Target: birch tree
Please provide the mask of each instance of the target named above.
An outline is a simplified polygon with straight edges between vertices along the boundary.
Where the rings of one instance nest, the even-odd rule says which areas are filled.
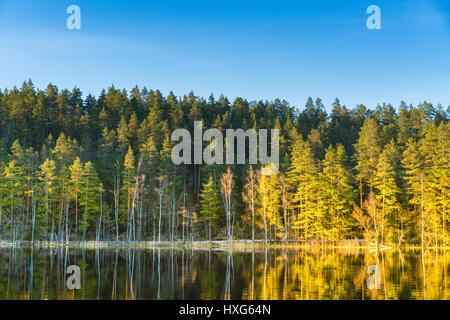
[[[232,173],[230,168],[228,166],[227,172],[221,175],[221,191],[223,199],[224,207],[226,215],[227,229],[227,235],[228,241],[232,242],[233,232],[234,218],[232,214],[232,193],[234,185],[233,177],[233,173]]]

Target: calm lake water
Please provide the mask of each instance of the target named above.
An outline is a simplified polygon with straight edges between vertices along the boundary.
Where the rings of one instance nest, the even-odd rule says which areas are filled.
[[[83,250],[78,248],[46,249],[0,248],[0,299],[69,299],[276,299],[287,299],[291,300],[312,299],[450,299],[449,278],[450,251],[440,251],[437,255],[433,250],[422,256],[420,251],[405,251],[400,254],[395,249],[378,253],[357,249],[321,250],[287,250],[263,249],[251,251],[196,250],[184,249],[116,249]],[[68,265],[78,265],[81,270],[81,290],[67,290],[66,280],[69,276],[66,272]],[[373,280],[378,276],[379,289],[368,289],[367,281],[371,275]]]

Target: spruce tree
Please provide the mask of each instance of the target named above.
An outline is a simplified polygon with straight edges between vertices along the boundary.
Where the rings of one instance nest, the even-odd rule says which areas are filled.
[[[212,176],[210,176],[208,182],[204,184],[202,190],[200,194],[200,201],[201,207],[200,211],[201,219],[206,222],[207,226],[208,236],[210,242],[212,238],[212,227],[216,226],[219,214],[221,208],[221,204],[218,190]]]

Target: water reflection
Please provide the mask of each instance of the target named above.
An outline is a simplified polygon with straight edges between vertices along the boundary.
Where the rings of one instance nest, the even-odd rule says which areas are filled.
[[[248,251],[175,249],[102,249],[88,250],[77,248],[42,248],[0,248],[0,299],[119,299],[315,299],[449,299],[449,253],[444,251],[426,253],[422,255],[420,251],[390,251],[370,252],[357,249],[335,250],[285,250],[265,249]],[[66,286],[68,275],[66,271],[69,265],[78,265],[81,269],[81,290],[68,290]],[[367,285],[369,265],[379,267],[380,289],[370,290]]]

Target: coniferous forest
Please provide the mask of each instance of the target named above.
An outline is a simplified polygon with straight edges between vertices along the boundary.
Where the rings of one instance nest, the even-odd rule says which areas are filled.
[[[187,242],[205,240],[252,239],[271,241],[364,239],[377,244],[435,247],[449,245],[450,126],[448,121],[449,107],[425,103],[413,106],[408,104],[346,107],[337,99],[326,108],[321,100],[309,98],[304,107],[296,108],[284,100],[252,101],[240,97],[231,102],[225,96],[202,98],[190,93],[182,97],[135,87],[130,92],[110,87],[98,96],[85,95],[78,89],[62,90],[51,84],[42,91],[28,81],[18,88],[0,90],[0,241],[124,241]],[[171,133],[176,129],[183,128],[193,131],[194,121],[203,121],[204,128],[232,129],[280,129],[280,170],[276,175],[262,176],[260,167],[247,165],[173,165]]]

